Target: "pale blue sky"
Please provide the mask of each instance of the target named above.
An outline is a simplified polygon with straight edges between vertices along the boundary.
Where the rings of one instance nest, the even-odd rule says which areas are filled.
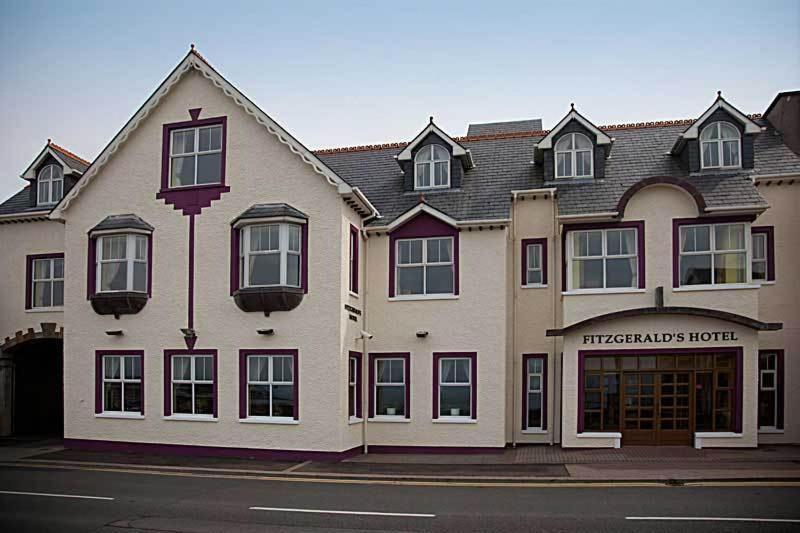
[[[5,163],[0,180],[0,200],[25,185],[18,177],[49,138],[91,160],[98,153],[184,55],[192,42],[229,80],[310,148],[409,140],[424,126],[430,114],[451,135],[464,135],[468,123],[542,117],[546,129],[558,121],[572,102],[596,124],[697,117],[712,101],[718,89],[744,113],[762,112],[777,92],[800,88],[800,1],[673,1],[651,6],[649,2],[458,2],[219,2],[44,2],[0,0],[0,156]]]

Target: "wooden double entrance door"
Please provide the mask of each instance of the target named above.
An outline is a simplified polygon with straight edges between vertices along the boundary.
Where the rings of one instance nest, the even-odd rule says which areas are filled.
[[[622,442],[626,445],[691,445],[695,431],[694,410],[695,371],[657,371],[655,372],[623,372],[621,392],[622,417]]]

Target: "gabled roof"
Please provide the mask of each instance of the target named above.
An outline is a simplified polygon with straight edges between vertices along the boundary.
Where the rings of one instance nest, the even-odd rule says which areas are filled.
[[[47,143],[36,157],[31,163],[23,172],[20,177],[29,181],[36,178],[34,171],[48,155],[57,160],[64,168],[64,174],[68,173],[83,174],[91,163],[76,155],[70,151],[54,143],[49,138]]]
[[[529,119],[523,120],[470,124],[468,125],[467,136],[489,135],[497,134],[541,131],[543,128],[542,119]]]
[[[422,199],[418,204],[399,216],[390,224],[386,228],[387,232],[391,232],[405,224],[417,216],[423,213],[427,214],[439,220],[452,227],[457,227],[457,221],[442,211],[435,208],[425,203]]]
[[[233,225],[242,220],[274,218],[291,218],[303,220],[307,220],[308,216],[301,211],[285,203],[266,203],[264,204],[255,204],[246,210],[232,221]]]
[[[574,109],[574,104],[568,114],[546,135],[537,143],[536,148],[542,150],[552,149],[552,142],[554,138],[570,121],[575,120],[596,136],[596,145],[607,145],[612,143],[612,139],[600,129]]]
[[[430,117],[429,124],[395,157],[399,161],[410,161],[412,158],[412,153],[415,147],[431,133],[435,134],[451,147],[453,157],[464,157],[467,163],[467,168],[472,168],[474,165],[469,151],[433,123],[433,117]]]
[[[122,229],[134,229],[153,232],[154,227],[135,214],[122,214],[120,215],[112,215],[108,216],[90,230],[90,232],[95,232]]]
[[[671,153],[679,153],[686,141],[690,139],[697,139],[699,136],[699,126],[703,124],[718,108],[723,110],[744,127],[744,134],[756,134],[761,133],[762,129],[756,122],[730,104],[722,96],[718,91],[716,101],[690,126],[683,132],[679,136],[672,148]]]
[[[374,216],[378,214],[360,193],[328,167],[312,152],[290,134],[229,82],[200,55],[193,46],[181,61],[103,150],[87,170],[82,179],[78,182],[52,211],[51,218],[60,219],[76,197],[92,182],[94,178],[132,133],[190,69],[196,70],[229,97],[248,114],[307,164],[331,185],[337,188],[337,192],[347,200],[349,205],[361,214]]]

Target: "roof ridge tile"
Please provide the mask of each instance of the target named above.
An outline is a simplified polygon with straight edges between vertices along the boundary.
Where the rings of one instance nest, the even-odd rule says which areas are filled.
[[[48,142],[48,146],[53,149],[60,152],[65,155],[81,162],[87,165],[91,165],[91,162],[60,146],[53,142],[49,140]]]

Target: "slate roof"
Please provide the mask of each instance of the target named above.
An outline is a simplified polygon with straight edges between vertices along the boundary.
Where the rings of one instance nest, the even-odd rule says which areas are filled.
[[[87,170],[91,163],[68,150],[54,143],[48,142],[49,147],[58,152],[59,154],[71,168],[73,168],[83,173]]]
[[[626,190],[640,180],[655,176],[666,176],[687,179],[700,191],[708,208],[741,205],[768,206],[751,181],[751,175],[800,172],[800,158],[783,143],[781,135],[764,120],[758,119],[759,124],[768,128],[754,138],[755,168],[731,173],[705,172],[691,175],[679,166],[678,158],[667,154],[678,135],[687,128],[686,120],[673,123],[601,128],[615,139],[610,157],[606,160],[606,178],[575,181],[544,181],[542,165],[532,165],[534,146],[547,132],[532,132],[507,135],[458,138],[460,143],[471,150],[476,166],[463,174],[460,188],[453,190],[424,191],[424,198],[427,203],[459,221],[509,218],[511,191],[556,186],[559,215],[573,215],[616,211],[618,201]],[[382,218],[370,221],[371,226],[385,226],[419,202],[420,192],[404,192],[401,169],[393,158],[400,150],[397,145],[360,149],[326,150],[318,152],[320,159],[353,186],[358,186],[381,213]]]
[[[285,203],[271,203],[267,204],[255,204],[246,210],[233,221],[234,223],[239,220],[246,219],[281,217],[291,217],[304,219],[308,219],[307,215],[295,208]]]
[[[155,229],[140,217],[134,214],[123,214],[121,215],[114,215],[108,216],[90,230],[92,232],[97,231],[121,229],[137,229],[149,231],[153,231]]]
[[[494,134],[507,133],[533,132],[542,130],[542,119],[530,119],[524,120],[472,124],[468,126],[467,136],[473,136]]]
[[[30,186],[28,185],[0,204],[0,215],[19,214],[24,214],[29,212],[50,211],[49,207],[30,206]]]

